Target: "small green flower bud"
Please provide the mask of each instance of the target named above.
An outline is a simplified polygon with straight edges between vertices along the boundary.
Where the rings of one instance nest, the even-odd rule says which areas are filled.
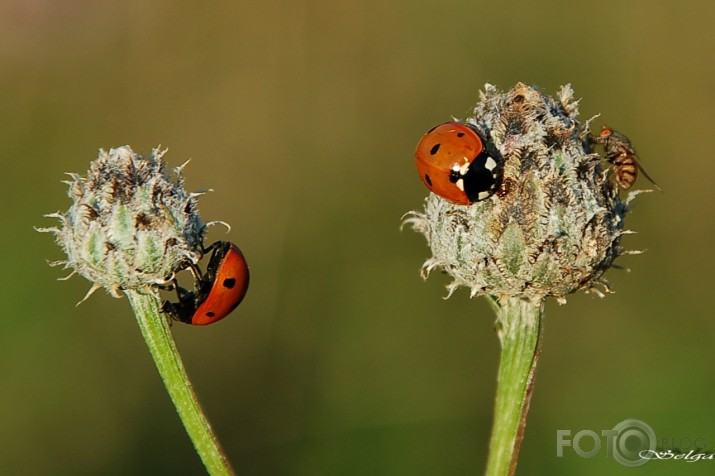
[[[61,222],[60,228],[43,228],[38,231],[53,232],[68,259],[54,263],[81,275],[94,284],[85,298],[101,286],[118,298],[121,290],[149,290],[153,285],[166,283],[186,262],[197,263],[201,256],[200,245],[204,229],[196,209],[196,199],[202,193],[187,193],[183,186],[182,166],[176,168],[174,180],[167,175],[162,157],[167,150],[154,149],[146,159],[134,153],[128,145],[100,152],[98,158],[92,162],[86,177],[70,174],[68,194],[73,203],[65,214],[55,213],[47,216],[58,218]]]
[[[601,289],[611,291],[602,275],[624,251],[620,245],[628,204],[637,192],[622,200],[602,157],[591,149],[593,142],[589,130],[591,119],[584,124],[578,122],[578,104],[569,85],[562,87],[556,100],[536,89],[520,83],[506,93],[487,83],[472,117],[466,119],[499,153],[504,162],[500,191],[489,198],[466,206],[453,204],[434,194],[427,197],[424,212],[411,212],[405,221],[425,235],[433,255],[423,266],[424,277],[433,269],[443,270],[454,279],[448,286],[449,295],[460,286],[469,287],[472,296],[491,295],[499,299],[515,297],[537,302],[549,295],[565,303],[565,295],[580,290],[591,291],[603,296]]]

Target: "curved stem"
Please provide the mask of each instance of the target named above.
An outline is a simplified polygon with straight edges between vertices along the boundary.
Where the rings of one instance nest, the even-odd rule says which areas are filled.
[[[514,475],[521,442],[524,435],[526,417],[532,393],[535,374],[540,352],[541,322],[543,314],[543,302],[538,304],[518,299],[506,299],[500,301],[497,319],[497,326],[502,348],[498,376],[494,421],[490,443],[486,474],[491,476]]]
[[[214,475],[233,475],[234,473],[200,406],[184,368],[173,338],[167,319],[160,311],[158,298],[152,294],[144,294],[134,291],[126,290],[126,294],[135,313],[139,326],[165,386],[190,437],[209,474]]]

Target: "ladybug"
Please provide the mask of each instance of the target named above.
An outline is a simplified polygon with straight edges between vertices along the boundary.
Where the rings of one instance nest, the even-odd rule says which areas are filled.
[[[625,190],[630,188],[636,180],[639,170],[659,191],[663,191],[648,174],[636,158],[636,153],[629,139],[624,135],[607,126],[603,126],[598,137],[595,138],[595,142],[603,144],[607,161],[611,163],[613,168],[613,176],[615,181],[620,188]]]
[[[224,318],[238,306],[245,296],[248,288],[250,275],[246,261],[241,251],[235,244],[225,241],[218,241],[207,248],[205,252],[213,249],[206,272],[202,276],[195,266],[190,266],[195,276],[196,282],[195,291],[190,292],[180,287],[173,281],[180,302],[173,302],[165,301],[162,306],[162,311],[173,319],[193,325],[206,325],[214,323]]]
[[[474,128],[467,124],[455,121],[436,126],[425,134],[418,144],[415,152],[416,166],[421,179],[432,192],[451,202],[461,205],[468,205],[488,198],[498,191],[501,179],[503,167],[502,160],[493,157],[485,147],[486,142]]]

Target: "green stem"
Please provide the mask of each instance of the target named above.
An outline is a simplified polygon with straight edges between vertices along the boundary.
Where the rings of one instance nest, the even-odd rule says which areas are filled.
[[[499,302],[497,326],[502,348],[498,375],[495,413],[486,472],[487,476],[513,475],[516,467],[520,445],[524,435],[526,417],[533,388],[535,374],[540,352],[541,322],[543,314],[543,303],[535,304],[531,302],[518,299],[504,299]]]
[[[135,313],[141,331],[167,390],[190,437],[209,474],[214,475],[233,475],[234,473],[200,406],[184,368],[173,338],[167,319],[160,311],[158,298],[152,294],[144,294],[134,291],[126,290],[126,294]]]

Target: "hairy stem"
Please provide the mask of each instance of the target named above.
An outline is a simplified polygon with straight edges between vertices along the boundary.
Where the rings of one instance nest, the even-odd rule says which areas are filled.
[[[158,298],[152,294],[144,294],[127,289],[126,294],[135,313],[141,331],[167,390],[190,437],[209,474],[214,475],[233,475],[234,473],[200,406],[184,368],[179,354],[174,342],[166,317],[160,313]]]
[[[497,321],[497,327],[502,349],[498,374],[494,421],[490,443],[486,474],[492,476],[513,475],[516,467],[520,445],[524,435],[526,417],[533,388],[535,374],[540,352],[541,322],[543,314],[543,303],[535,304],[529,301],[513,298],[500,300]]]

